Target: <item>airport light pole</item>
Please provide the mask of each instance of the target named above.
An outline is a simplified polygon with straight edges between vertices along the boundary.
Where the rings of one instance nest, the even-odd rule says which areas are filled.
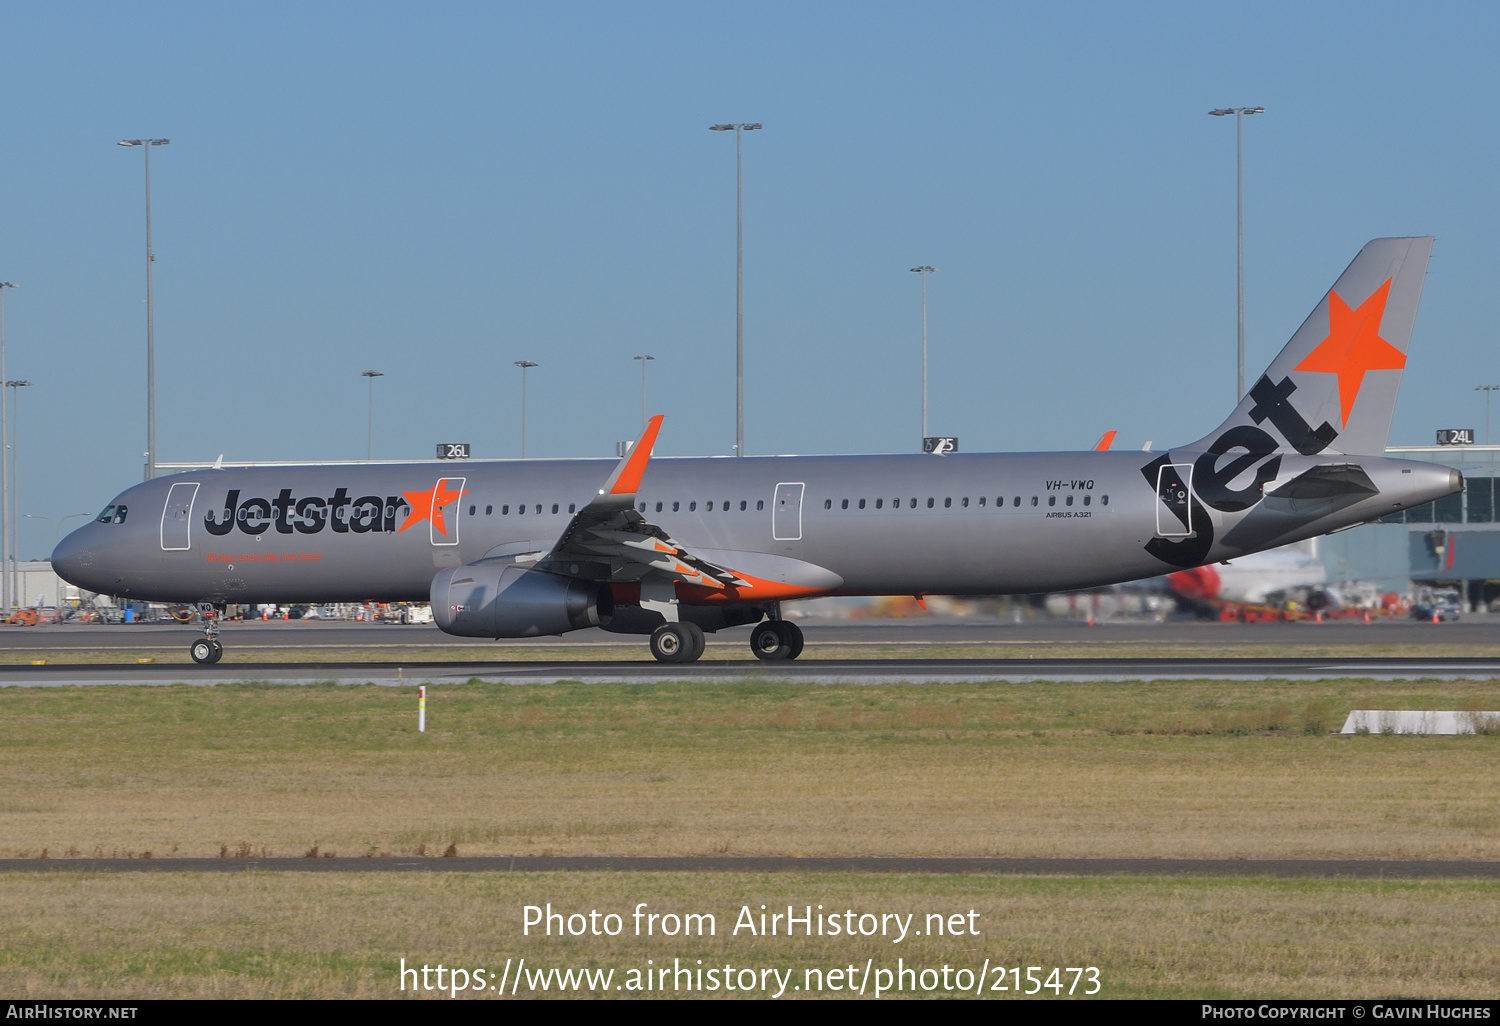
[[[9,525],[9,552],[10,592],[18,606],[21,600],[19,583],[18,556],[18,503],[19,407],[18,403],[19,389],[34,384],[28,380],[8,380],[3,383],[10,392],[10,413],[12,420],[10,435],[12,450],[9,465],[10,472],[8,521]]]
[[[1236,401],[1241,400],[1245,395],[1244,376],[1244,297],[1243,274],[1243,229],[1242,116],[1266,112],[1263,107],[1216,108],[1208,113],[1212,116],[1220,117],[1232,114],[1236,116],[1236,171],[1237,193],[1237,382]]]
[[[142,147],[145,159],[146,264],[147,350],[147,406],[148,434],[146,458],[145,479],[149,480],[154,477],[156,460],[154,402],[154,315],[153,272],[154,254],[152,250],[151,217],[150,156],[151,147],[168,145],[171,140],[163,138],[122,139],[117,145],[125,147]]]
[[[373,385],[376,378],[384,376],[383,372],[372,370],[361,371],[361,376],[367,377],[369,385],[367,443],[367,461],[373,459]]]
[[[527,416],[526,393],[526,373],[528,369],[540,366],[536,363],[528,360],[514,361],[515,366],[521,369],[522,378],[521,399],[521,458],[526,460],[527,444]]]
[[[1482,385],[1475,388],[1476,391],[1483,391],[1486,395],[1486,420],[1485,445],[1491,444],[1490,423],[1490,405],[1491,393],[1496,390],[1500,389],[1500,385]]]
[[[94,514],[88,513],[78,513],[65,516],[59,520],[47,515],[41,515],[25,514],[24,517],[28,519],[43,519],[53,524],[55,531],[55,545],[60,539],[60,530],[62,525],[69,519],[92,516]]]
[[[709,126],[712,131],[734,131],[736,140],[736,226],[737,248],[736,309],[736,434],[735,453],[737,457],[744,455],[743,336],[743,229],[742,206],[742,132],[762,129],[762,123],[725,123]]]
[[[653,356],[648,354],[640,354],[632,358],[641,362],[642,380],[642,432],[646,428],[648,420],[647,413],[647,362],[655,360]]]
[[[928,436],[928,342],[927,319],[927,278],[930,273],[936,273],[941,269],[927,265],[923,265],[909,269],[914,273],[921,273],[922,289],[922,375],[921,420],[922,446]]]
[[[10,578],[2,572],[9,560],[8,483],[9,442],[7,431],[6,389],[0,388],[0,610],[8,615],[11,610]],[[5,380],[6,335],[5,330],[5,290],[19,287],[13,282],[0,282],[0,382]]]

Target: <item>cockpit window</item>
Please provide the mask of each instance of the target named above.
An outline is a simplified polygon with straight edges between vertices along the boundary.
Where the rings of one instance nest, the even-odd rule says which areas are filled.
[[[111,524],[124,524],[129,508],[123,504],[107,506],[96,519],[98,523]]]

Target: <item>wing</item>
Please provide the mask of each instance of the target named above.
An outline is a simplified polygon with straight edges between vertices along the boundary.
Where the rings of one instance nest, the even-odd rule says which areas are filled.
[[[750,583],[731,571],[692,555],[659,527],[648,522],[635,506],[635,498],[664,417],[653,417],[641,437],[621,461],[595,497],[573,517],[550,552],[538,562],[538,568],[580,576],[602,577],[617,582],[638,581],[649,573],[658,573],[670,580],[715,590],[746,585]]]

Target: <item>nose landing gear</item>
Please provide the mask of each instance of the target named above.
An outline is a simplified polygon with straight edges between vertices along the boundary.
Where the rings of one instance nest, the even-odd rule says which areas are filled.
[[[197,664],[213,664],[219,661],[223,653],[223,648],[218,639],[218,611],[211,603],[201,603],[198,609],[203,623],[204,637],[193,642],[190,648],[190,656]]]

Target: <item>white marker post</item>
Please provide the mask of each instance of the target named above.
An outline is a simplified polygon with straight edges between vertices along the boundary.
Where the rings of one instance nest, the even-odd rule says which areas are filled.
[[[419,732],[425,732],[426,704],[426,690],[425,685],[419,687],[419,713],[418,726]]]

